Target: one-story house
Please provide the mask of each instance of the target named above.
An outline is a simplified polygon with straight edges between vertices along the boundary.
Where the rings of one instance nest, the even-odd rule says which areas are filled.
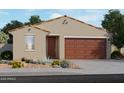
[[[8,31],[13,35],[13,59],[18,59],[24,57],[30,59],[36,59],[43,60],[48,58],[53,59],[103,59],[110,58],[111,48],[110,42],[107,31],[103,29],[86,23],[71,17],[65,15],[65,16],[60,17],[49,20],[38,24],[27,26],[22,27],[12,30]]]

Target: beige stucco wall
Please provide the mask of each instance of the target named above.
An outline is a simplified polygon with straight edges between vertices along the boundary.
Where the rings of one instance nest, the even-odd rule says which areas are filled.
[[[102,37],[106,38],[107,32],[88,25],[71,19],[67,17],[62,17],[62,18],[54,20],[54,21],[45,22],[41,24],[37,25],[33,25],[39,28],[42,28],[50,31],[50,33],[42,31],[38,29],[31,27],[26,26],[26,27],[19,29],[16,30],[11,32],[13,35],[13,51],[14,59],[18,59],[24,57],[26,57],[32,59],[42,59],[42,60],[46,59],[46,35],[55,35],[59,36],[59,57],[60,59],[64,59],[65,57],[65,44],[64,40],[65,36],[70,36],[89,37],[94,37],[98,38]],[[26,35],[27,34],[34,34],[36,35],[35,40],[35,51],[25,51],[25,40],[24,35]],[[110,43],[107,38],[106,41],[107,39],[107,47],[106,45],[107,51],[107,58],[110,58]],[[65,19],[68,21],[68,24],[62,24]],[[28,32],[28,29],[31,28],[31,32]]]
[[[13,56],[14,58],[12,59],[19,59],[23,57],[25,57],[31,59],[38,60],[36,59],[42,60],[40,59],[45,60],[46,58],[46,34],[48,33],[37,29],[29,27],[23,27],[25,28],[19,29],[17,30],[19,31],[14,31],[10,32],[13,34]],[[35,35],[35,50],[33,51],[27,51],[25,48],[25,35]],[[29,33],[28,30],[30,28],[31,30]]]
[[[106,43],[107,41],[106,45],[107,43],[106,48],[106,58],[109,59],[111,58],[111,42],[110,38],[106,38]]]
[[[43,24],[36,25],[37,27],[45,29],[50,30],[51,33],[48,35],[58,35],[59,37],[60,46],[59,51],[60,59],[64,59],[65,57],[65,51],[64,53],[65,49],[64,38],[66,36],[83,37],[81,38],[89,37],[87,38],[91,37],[95,38],[94,37],[98,38],[103,37],[101,38],[106,38],[107,32],[99,29],[96,29],[96,28],[83,23],[79,22],[75,20],[73,20],[67,17],[62,17],[62,18],[52,21],[41,23]],[[110,58],[110,43],[107,38],[107,47],[106,45],[107,51],[106,49],[107,53],[106,51],[107,58]],[[62,24],[64,20],[67,20],[68,24]]]

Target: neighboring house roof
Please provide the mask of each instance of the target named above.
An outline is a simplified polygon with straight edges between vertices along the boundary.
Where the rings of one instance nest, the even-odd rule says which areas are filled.
[[[31,27],[41,30],[41,31],[50,32],[49,30],[44,29],[40,27],[37,27],[37,25],[38,25],[49,22],[62,18],[65,18],[63,17],[71,19],[76,21],[87,25],[95,28],[99,30],[106,31],[105,29],[98,27],[92,25],[79,20],[65,15],[63,16],[52,19],[39,23],[32,25],[28,26],[30,27]],[[23,27],[19,27],[15,29],[9,30],[9,32],[15,31],[22,28],[27,27],[27,26],[21,26]]]

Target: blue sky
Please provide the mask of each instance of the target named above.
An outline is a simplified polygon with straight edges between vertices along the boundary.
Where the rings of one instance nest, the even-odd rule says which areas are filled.
[[[0,28],[1,28],[6,24],[12,20],[18,20],[22,22],[27,22],[31,15],[39,15],[42,20],[46,20],[54,18],[65,15],[67,15],[75,18],[88,23],[93,25],[101,27],[101,21],[103,20],[104,16],[108,11],[107,9],[6,9],[8,10],[4,9],[0,9]],[[124,10],[121,10],[122,13],[124,13]]]

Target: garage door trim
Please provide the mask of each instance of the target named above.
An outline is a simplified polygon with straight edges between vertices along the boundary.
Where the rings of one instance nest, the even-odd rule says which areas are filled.
[[[110,37],[104,36],[64,36],[64,38],[108,38]]]

